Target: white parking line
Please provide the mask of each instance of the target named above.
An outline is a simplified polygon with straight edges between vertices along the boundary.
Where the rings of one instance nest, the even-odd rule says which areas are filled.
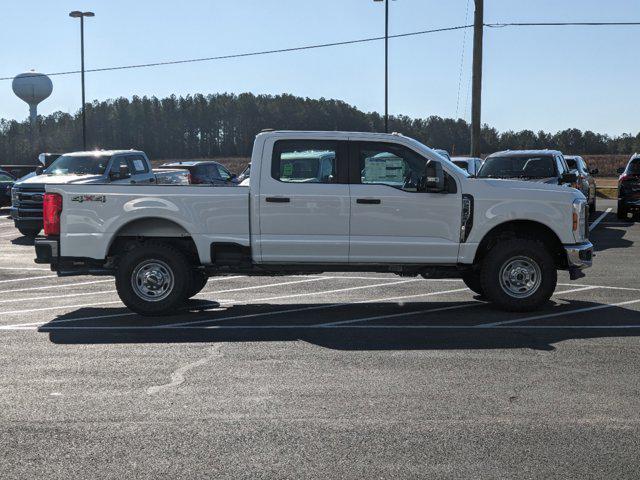
[[[270,299],[277,299],[292,298],[316,294],[331,293],[381,286],[406,283],[417,280],[407,280],[389,283],[389,282],[383,284],[362,286],[336,290],[315,292],[276,297],[270,297]],[[19,310],[7,312],[2,312],[2,314],[15,314],[26,313],[36,311],[50,310],[69,308],[82,308],[88,306],[94,306],[118,303],[122,302],[105,302],[91,304],[59,306],[28,310]],[[105,316],[81,317],[70,319],[61,320],[58,322],[75,321],[79,321],[88,319],[107,318],[118,316],[127,316],[136,314],[129,312],[125,312],[121,314],[110,314]],[[41,325],[48,322],[33,322],[31,323],[23,323],[11,325],[6,325],[0,326],[0,330],[5,329],[9,329],[20,326]],[[249,304],[267,300],[264,297],[247,302]],[[203,323],[210,322],[217,319],[208,319],[195,323]],[[393,299],[402,298],[408,298],[422,295],[407,296],[399,297],[392,297]],[[265,313],[256,314],[254,316],[267,315],[272,313]],[[359,302],[350,302],[343,305],[348,305]],[[328,308],[325,305],[314,308]],[[194,322],[187,322],[188,325]],[[335,304],[336,306],[341,304]]]
[[[324,327],[333,327],[333,326],[350,324],[360,322],[370,321],[382,319],[387,319],[422,314],[453,310],[468,308],[487,304],[480,302],[475,302],[471,303],[450,306],[446,307],[439,307],[416,311],[385,315],[365,317],[349,320],[334,322],[318,324],[315,326]],[[446,293],[445,291],[440,293]]]
[[[484,302],[475,302],[466,304],[441,307],[411,312],[360,318],[356,319],[320,324],[318,326],[330,326],[354,323],[375,320],[421,314],[460,309],[484,305],[488,304]],[[554,292],[554,295],[556,295],[576,292],[593,289],[596,287],[583,287],[564,291]],[[432,294],[444,294],[467,290],[468,289],[457,289],[459,290],[454,290],[439,292],[435,292]],[[425,294],[424,296],[432,295],[430,294]]]
[[[251,300],[246,304],[252,304],[269,300],[295,298],[306,296],[323,294],[338,293],[369,288],[373,288],[381,286],[394,285],[408,283],[417,280],[413,279],[411,280],[397,281],[395,282],[354,287],[339,289],[298,294],[274,297],[263,298]],[[238,317],[229,317],[221,319],[208,319],[195,322],[183,322],[175,324],[171,324],[162,326],[164,328],[175,326],[187,325],[197,323],[205,323],[217,320],[224,320],[234,318],[248,318],[244,316]],[[349,302],[347,303],[340,303],[311,307],[305,307],[300,310],[288,310],[291,311],[300,311],[321,308],[333,308],[340,305],[348,305],[362,302]],[[252,314],[249,316],[259,316],[264,314]],[[279,313],[283,313],[287,310],[284,310]],[[265,314],[274,314],[272,313],[268,312]],[[403,297],[395,297],[399,299]]]
[[[116,293],[116,290],[105,290],[99,291],[86,292],[63,295],[55,295],[34,297],[22,298],[0,300],[0,304],[10,303],[17,302],[27,302],[38,301],[48,299],[54,299],[75,297],[97,295],[102,295]],[[13,312],[4,312],[0,311],[0,315],[2,315]]]
[[[588,286],[600,289],[606,289],[626,291],[640,291],[640,288],[622,287],[609,286],[599,285],[589,285],[570,283],[559,283],[556,285],[567,286],[582,287],[586,287]]]
[[[640,303],[640,299],[633,300],[609,304],[605,304],[581,308],[559,312],[526,317],[517,319],[491,323],[487,324],[477,325],[476,328],[483,328],[501,326],[514,324],[528,321],[545,319],[550,318],[598,310]]]
[[[321,330],[344,329],[375,330],[476,330],[477,327],[465,325],[404,325],[390,324],[368,325],[343,325],[327,326],[303,324],[292,324],[288,325],[226,325],[192,326],[172,327],[166,330],[174,329],[183,330],[286,330],[290,329],[301,330]],[[640,329],[640,324],[631,324],[629,325],[617,325],[609,326],[605,325],[545,326],[532,326],[526,325],[485,327],[486,330],[531,329],[538,329],[542,330],[553,329],[596,330],[600,329],[611,330]],[[133,326],[124,326],[120,327],[108,326],[47,326],[46,332],[61,330],[90,330],[95,331],[116,330],[120,331],[153,330],[157,331],[159,327]],[[17,327],[10,330],[33,330],[37,327]]]
[[[78,297],[85,296],[98,295],[113,294],[117,293],[115,289],[110,290],[94,291],[62,295],[42,296],[35,297],[0,300],[0,304],[16,302],[20,302],[37,301],[47,299],[52,299]],[[223,293],[261,288],[265,288],[280,285],[287,285],[317,281],[331,278],[333,277],[322,277],[320,278],[308,279],[300,281],[286,282],[278,284],[263,285],[211,292],[201,292],[202,294],[207,293]],[[19,289],[22,290],[33,290],[33,288],[29,289]],[[0,311],[0,315],[7,313]],[[51,286],[41,288],[54,288]],[[10,292],[17,291],[19,290],[10,290]],[[99,283],[97,282],[86,282],[89,283]],[[105,280],[109,282],[113,280]]]
[[[608,207],[594,222],[591,223],[589,227],[589,231],[591,231],[596,228],[599,223],[612,211],[612,207]]]
[[[25,288],[4,290],[0,290],[0,294],[5,293],[23,292],[26,291],[41,290],[59,288],[78,286],[85,285],[102,283],[113,282],[113,279],[109,279],[107,280],[101,280],[82,282],[74,283],[58,284],[36,287],[29,287]]]
[[[4,270],[23,271],[47,271],[51,272],[51,269],[49,268],[26,267],[25,267],[0,267],[0,270]]]
[[[156,330],[176,328],[209,328],[209,326],[193,327],[198,324],[224,321],[275,315],[286,313],[293,313],[346,306],[395,300],[422,297],[428,294],[410,295],[372,299],[355,302],[331,304],[273,311],[250,314],[246,314],[215,318],[210,318],[198,321],[186,322],[178,324],[173,324],[149,326],[129,326],[117,327],[113,326],[103,327],[98,327],[98,329],[111,329],[140,330],[149,329]],[[50,322],[46,327],[46,330],[55,329],[73,329],[77,327],[57,327],[57,324],[88,319],[95,319],[107,317],[113,317],[118,315],[103,316],[68,319]],[[29,323],[27,324],[20,324],[0,326],[0,330],[5,330],[24,329],[30,326],[42,325],[44,323]],[[427,295],[433,295],[437,293],[445,293],[450,291],[444,292],[431,292]],[[80,329],[88,328],[92,328],[79,326]],[[124,315],[134,315],[131,312]],[[305,325],[311,327],[315,328],[316,326]],[[461,291],[468,289],[458,289]]]
[[[12,279],[0,280],[0,283],[6,283],[24,281],[34,280],[48,278],[57,278],[57,275],[53,274],[52,275],[38,276],[27,277]]]
[[[114,304],[122,304],[122,301],[113,301],[109,302],[91,303],[86,304],[74,305],[67,305],[41,308],[31,309],[16,310],[12,311],[1,312],[1,315],[16,314],[29,313],[41,311],[54,310],[69,308],[82,308],[92,306],[96,306]]]

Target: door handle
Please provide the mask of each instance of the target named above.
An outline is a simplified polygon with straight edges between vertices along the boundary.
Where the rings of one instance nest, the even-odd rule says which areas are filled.
[[[273,203],[288,203],[290,202],[290,198],[286,197],[266,197],[266,202]]]
[[[379,199],[360,198],[355,201],[359,204],[381,204],[381,200]]]

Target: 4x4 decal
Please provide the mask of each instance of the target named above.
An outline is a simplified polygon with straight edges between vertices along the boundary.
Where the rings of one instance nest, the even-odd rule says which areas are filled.
[[[85,202],[98,202],[105,203],[106,201],[106,196],[104,195],[79,195],[72,197],[71,201],[82,203]]]

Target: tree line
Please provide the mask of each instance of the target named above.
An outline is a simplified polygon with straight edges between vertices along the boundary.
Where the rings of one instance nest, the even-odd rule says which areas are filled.
[[[120,98],[94,102],[86,105],[88,147],[106,149],[133,148],[145,150],[152,159],[212,158],[224,156],[249,156],[255,135],[265,128],[299,130],[384,131],[384,118],[376,112],[363,112],[340,100],[303,98],[285,94],[281,95],[225,94],[198,94],[185,96]],[[28,121],[0,120],[0,163],[32,163],[40,151],[61,152],[80,150],[82,145],[81,113],[56,112],[50,115],[38,117],[37,136],[32,132]],[[530,130],[498,132],[495,128],[483,125],[481,147],[483,154],[506,149],[550,148],[558,149],[566,153],[593,154],[629,154],[640,150],[640,134],[615,137],[577,129],[567,129],[554,134],[542,131],[534,132]],[[400,115],[389,118],[390,129],[415,138],[432,147],[445,149],[454,154],[468,154],[470,140],[470,126],[465,120],[438,117],[416,118]]]

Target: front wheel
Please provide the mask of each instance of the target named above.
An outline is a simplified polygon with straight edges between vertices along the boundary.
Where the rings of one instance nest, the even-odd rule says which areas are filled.
[[[503,310],[523,312],[539,308],[549,300],[555,289],[557,281],[557,273],[553,258],[543,244],[538,241],[527,239],[510,240],[500,243],[490,250],[483,260],[480,278],[482,287],[487,298]]]
[[[119,297],[128,308],[142,315],[165,315],[173,312],[183,305],[187,294],[192,288],[192,268],[187,259],[180,251],[167,244],[155,242],[148,242],[130,251],[120,261],[115,274],[116,286]]]

